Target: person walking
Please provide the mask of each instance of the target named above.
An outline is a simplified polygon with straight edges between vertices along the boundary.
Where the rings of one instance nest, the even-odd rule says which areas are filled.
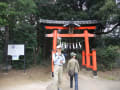
[[[56,87],[57,89],[55,90],[61,90],[62,86],[61,88],[62,82],[62,78],[63,68],[63,64],[65,64],[65,58],[64,53],[63,55],[61,51],[62,49],[61,45],[58,45],[57,48],[57,52],[53,55],[54,67],[54,81],[56,85]]]
[[[72,58],[68,61],[67,67],[67,71],[70,77],[70,88],[73,88],[73,76],[75,80],[75,90],[78,90],[78,73],[80,70],[79,64],[77,59],[76,58],[76,53],[73,52],[70,54]]]

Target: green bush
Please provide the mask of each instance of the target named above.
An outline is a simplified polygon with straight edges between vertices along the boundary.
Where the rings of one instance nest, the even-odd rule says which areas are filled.
[[[80,66],[82,63],[82,54],[79,53],[78,52],[76,57],[79,62]]]
[[[107,70],[112,70],[113,66],[113,64],[114,64],[116,59],[119,55],[118,49],[120,48],[117,46],[111,46],[110,44],[110,46],[103,48],[99,48],[95,49],[97,50],[97,60],[98,66],[98,70],[104,70],[102,71]]]
[[[20,61],[12,61],[12,68],[19,69],[24,69],[24,61],[22,60],[18,60]]]
[[[33,66],[33,50],[30,48],[26,48],[25,53],[25,60],[26,68],[29,68],[32,64]],[[12,61],[12,67],[16,69],[24,69],[24,57],[21,57],[23,58],[19,58],[21,59],[17,61]]]

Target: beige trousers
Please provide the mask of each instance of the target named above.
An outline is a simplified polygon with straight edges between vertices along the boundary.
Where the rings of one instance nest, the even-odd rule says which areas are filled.
[[[54,81],[56,89],[57,90],[59,88],[61,88],[62,84],[62,78],[63,70],[63,66],[61,66],[55,65],[54,68]]]

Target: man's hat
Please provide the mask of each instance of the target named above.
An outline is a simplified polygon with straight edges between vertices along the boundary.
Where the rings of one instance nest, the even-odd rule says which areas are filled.
[[[60,45],[58,45],[57,48],[58,49],[62,48],[62,46]]]
[[[70,55],[72,56],[76,56],[77,54],[73,52],[71,52]]]

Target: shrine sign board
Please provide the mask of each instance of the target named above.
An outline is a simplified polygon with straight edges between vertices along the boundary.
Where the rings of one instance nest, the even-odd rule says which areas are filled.
[[[12,56],[12,60],[19,60],[19,56],[24,55],[24,44],[8,44],[8,55]]]

